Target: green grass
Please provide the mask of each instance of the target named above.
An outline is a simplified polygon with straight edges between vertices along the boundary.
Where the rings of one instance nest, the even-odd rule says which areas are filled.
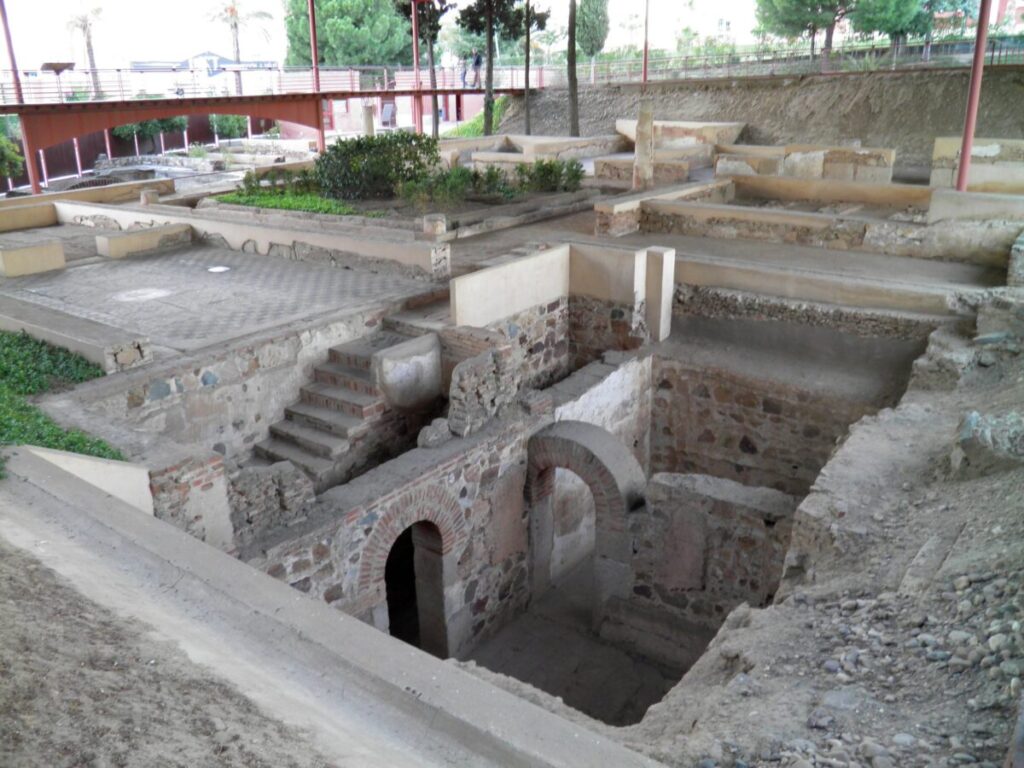
[[[16,444],[29,444],[106,458],[124,459],[120,452],[98,439],[76,430],[64,430],[40,410],[28,402],[27,397],[56,389],[61,389],[105,375],[99,367],[66,350],[53,347],[23,334],[0,332],[0,446]],[[0,456],[0,478],[3,474],[3,458]]]
[[[471,138],[484,136],[484,113],[480,111],[478,115],[444,134],[442,138]],[[509,103],[508,96],[501,96],[495,101],[493,113],[493,126],[495,131],[500,124]]]
[[[290,192],[282,194],[269,190],[251,193],[238,191],[216,196],[216,200],[226,203],[264,208],[339,215],[354,215],[359,213],[356,209],[346,203],[322,197],[315,193],[296,193]]]

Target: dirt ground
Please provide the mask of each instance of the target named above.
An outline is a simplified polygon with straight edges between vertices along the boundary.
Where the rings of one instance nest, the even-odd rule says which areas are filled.
[[[702,121],[745,121],[747,126],[739,141],[750,144],[821,143],[840,144],[858,140],[865,146],[896,149],[896,170],[902,173],[929,168],[935,137],[961,134],[969,71],[963,68],[947,70],[851,73],[831,76],[804,76],[654,83],[648,86],[655,100],[655,119]],[[976,135],[997,138],[1024,138],[1020,107],[1024,100],[1024,67],[986,70]],[[581,86],[579,102],[581,135],[612,134],[616,119],[637,118],[639,88],[635,86]],[[531,97],[533,133],[568,135],[567,95],[565,89],[548,88]],[[522,101],[513,100],[500,126],[500,133],[514,133],[523,131]]]
[[[798,513],[798,523],[819,533],[795,542],[787,558],[788,570],[776,604],[764,610],[737,609],[685,678],[635,726],[616,729],[592,721],[546,694],[476,667],[472,671],[553,711],[583,723],[671,766],[707,768],[812,768],[931,768],[959,765],[993,768],[1003,765],[1021,700],[1024,662],[1024,467],[967,480],[951,478],[949,456],[961,417],[973,408],[983,413],[1004,413],[1024,408],[1024,357],[1018,353],[970,370],[953,393],[913,387],[898,406],[858,422],[825,469]]]
[[[330,768],[302,733],[262,714],[250,700],[191,661],[171,643],[156,638],[144,628],[132,626],[100,606],[82,598],[71,585],[31,557],[0,542],[0,766],[7,768],[193,768],[215,766],[235,768]]]

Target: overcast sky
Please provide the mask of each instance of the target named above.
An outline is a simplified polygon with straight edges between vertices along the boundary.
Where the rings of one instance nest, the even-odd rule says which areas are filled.
[[[67,29],[68,19],[97,7],[102,11],[94,26],[94,48],[99,68],[123,67],[133,60],[181,60],[208,50],[231,57],[231,37],[227,25],[210,21],[211,10],[219,5],[216,0],[7,0],[7,9],[19,65],[23,69],[35,69],[44,61],[75,61],[80,68],[87,65],[81,36]],[[694,0],[695,10],[689,10],[684,0],[651,0],[651,44],[656,47],[673,47],[677,32],[686,24],[697,28],[701,16],[720,14],[725,6],[750,18],[750,28],[755,24],[752,16],[753,0]],[[274,18],[261,23],[270,40],[257,30],[242,32],[241,49],[243,59],[283,60],[286,47],[283,23],[284,0],[244,0],[245,11],[266,11]],[[611,48],[631,43],[641,44],[643,0],[610,0],[611,30],[607,46]],[[552,12],[552,24],[558,28],[566,26],[568,0],[534,0],[538,8],[547,6]],[[5,59],[0,68],[8,67]]]

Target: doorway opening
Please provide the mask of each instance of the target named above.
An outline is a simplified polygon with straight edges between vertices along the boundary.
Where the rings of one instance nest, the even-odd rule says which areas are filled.
[[[389,632],[392,636],[441,658],[448,656],[447,630],[444,609],[442,544],[440,531],[433,523],[419,522],[405,529],[398,537],[392,546],[385,565],[385,579]]]

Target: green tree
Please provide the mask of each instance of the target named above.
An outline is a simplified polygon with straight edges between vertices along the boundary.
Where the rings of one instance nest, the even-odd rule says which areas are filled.
[[[827,70],[831,52],[834,33],[837,23],[854,11],[856,0],[757,0],[757,22],[767,32],[788,38],[794,38],[809,35],[811,42],[811,57],[814,58],[814,47],[816,35],[821,30],[825,31],[822,68]]]
[[[5,136],[0,135],[0,177],[6,177],[11,178],[19,176],[24,171],[24,161],[17,145]]]
[[[596,59],[603,49],[609,32],[608,0],[580,0],[579,6],[577,10],[577,46],[580,52],[591,59],[591,83],[595,82]]]
[[[569,101],[570,136],[580,136],[579,117],[577,67],[576,59],[577,43],[577,0],[570,0],[568,29],[567,66]]]
[[[231,32],[234,60],[237,65],[241,62],[240,43],[240,31],[254,22],[272,19],[271,15],[264,11],[258,11],[244,12],[240,7],[239,0],[229,0],[222,3],[219,8],[210,15],[210,20],[228,25]],[[241,70],[235,71],[236,91],[238,95],[242,95],[242,79]],[[261,27],[261,31],[265,40],[269,40],[269,34],[266,29]]]
[[[515,7],[516,0],[474,0],[471,4],[461,10],[458,19],[459,26],[473,34],[481,34],[485,37],[486,48],[485,92],[484,107],[484,135],[491,135],[493,131],[494,98],[493,93],[493,70],[495,50],[495,36],[500,35],[507,39],[518,39],[523,28],[523,11]]]
[[[95,58],[92,36],[93,24],[100,17],[102,9],[98,7],[87,12],[73,16],[68,22],[68,29],[74,32],[80,32],[84,39],[88,64],[90,70],[94,99],[102,98],[102,93]]]
[[[331,66],[360,66],[409,64],[411,60],[411,35],[409,23],[396,8],[392,0],[316,0],[319,64]],[[311,66],[308,6],[307,0],[287,0],[285,22],[288,45],[286,64],[290,66]]]
[[[857,8],[850,16],[854,28],[857,32],[869,34],[877,32],[889,36],[894,63],[902,40],[911,33],[923,33],[929,24],[925,17],[929,16],[920,0],[858,0]]]
[[[418,31],[421,45],[425,45],[427,53],[430,84],[431,90],[436,90],[437,84],[435,61],[435,49],[441,29],[441,18],[454,7],[454,3],[443,0],[433,0],[429,2],[422,2],[417,4],[417,13]],[[432,136],[437,139],[439,135],[439,106],[438,97],[435,92],[432,96]],[[411,23],[412,5],[411,0],[395,0],[396,6]],[[418,67],[421,62],[414,62],[414,66]]]

